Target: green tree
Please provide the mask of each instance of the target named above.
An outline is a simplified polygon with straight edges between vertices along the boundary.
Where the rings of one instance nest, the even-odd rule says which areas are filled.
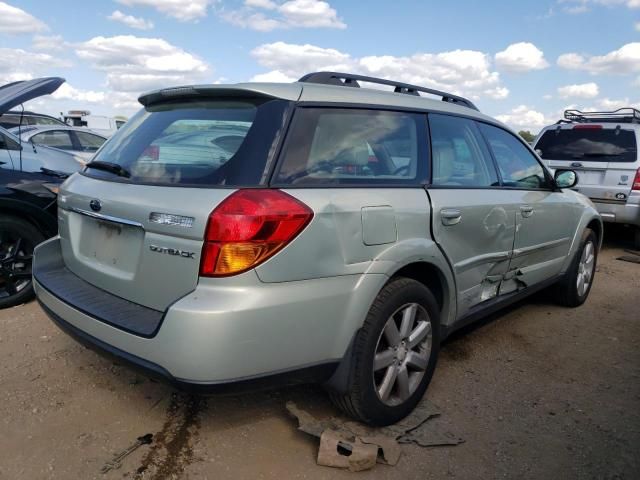
[[[528,130],[526,131],[522,130],[518,132],[521,137],[527,142],[529,143],[533,141],[535,139],[535,135],[534,135],[529,131]]]

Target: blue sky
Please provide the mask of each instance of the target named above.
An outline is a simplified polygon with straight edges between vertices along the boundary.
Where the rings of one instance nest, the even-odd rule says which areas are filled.
[[[640,104],[640,0],[451,1],[447,2],[398,0],[394,2],[329,0],[56,0],[0,1],[0,82],[47,75],[61,75],[68,81],[54,96],[33,101],[26,107],[52,114],[69,109],[86,108],[95,113],[131,115],[137,108],[135,99],[142,91],[176,84],[249,81],[291,81],[311,70],[337,69],[392,78],[448,90],[473,98],[481,109],[515,127],[535,130],[558,118],[564,108],[604,109]]]

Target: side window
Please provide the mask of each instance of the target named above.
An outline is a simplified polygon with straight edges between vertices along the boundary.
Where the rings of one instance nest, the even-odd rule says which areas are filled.
[[[505,130],[487,124],[479,123],[480,129],[488,142],[501,174],[504,186],[529,189],[548,189],[550,186],[544,172],[543,168],[532,153],[516,138]]]
[[[52,130],[50,131],[46,131],[33,136],[32,139],[33,143],[40,144],[64,150],[74,150],[74,148],[68,131],[64,130]]]
[[[388,183],[413,184],[419,182],[418,154],[419,144],[424,143],[425,124],[423,115],[411,113],[370,110],[319,108],[299,108],[296,113],[276,182],[287,184],[324,183]]]
[[[92,134],[84,132],[75,132],[75,136],[76,135],[81,147],[82,152],[96,152],[105,141],[105,139],[99,136]]]
[[[440,114],[429,114],[429,124],[431,133],[432,153],[432,185],[442,186],[483,187],[499,186],[499,181],[494,165],[474,122],[466,119]]]
[[[21,148],[18,142],[15,141],[11,138],[6,135],[0,133],[0,150],[7,151],[7,150],[16,151],[20,150]]]
[[[44,117],[32,117],[34,124],[41,125],[60,125],[60,122],[52,118]]]

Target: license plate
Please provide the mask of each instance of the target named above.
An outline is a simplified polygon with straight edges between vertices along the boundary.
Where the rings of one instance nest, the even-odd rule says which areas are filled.
[[[583,185],[601,185],[604,179],[605,171],[598,171],[580,170],[577,171],[578,179],[578,184]]]
[[[73,214],[69,227],[77,241],[74,249],[85,263],[99,269],[108,269],[110,274],[118,276],[129,276],[135,273],[140,258],[141,248],[144,238],[144,233],[141,228],[117,223],[94,219],[83,215]]]

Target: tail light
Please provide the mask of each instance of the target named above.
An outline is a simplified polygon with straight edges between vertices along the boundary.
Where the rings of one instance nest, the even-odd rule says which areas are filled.
[[[590,130],[600,130],[603,128],[602,125],[586,124],[580,124],[573,126],[573,129]]]
[[[313,212],[309,207],[291,196],[279,190],[257,189],[243,189],[233,193],[214,209],[209,217],[206,229],[200,269],[200,276],[214,277],[234,275],[253,268],[271,257],[294,239],[313,218]]]
[[[636,172],[632,187],[632,190],[636,191],[640,191],[640,168],[638,168],[637,172]]]
[[[142,157],[146,157],[151,160],[155,161],[159,160],[159,146],[155,145],[151,145],[146,148],[145,149],[142,154]]]

